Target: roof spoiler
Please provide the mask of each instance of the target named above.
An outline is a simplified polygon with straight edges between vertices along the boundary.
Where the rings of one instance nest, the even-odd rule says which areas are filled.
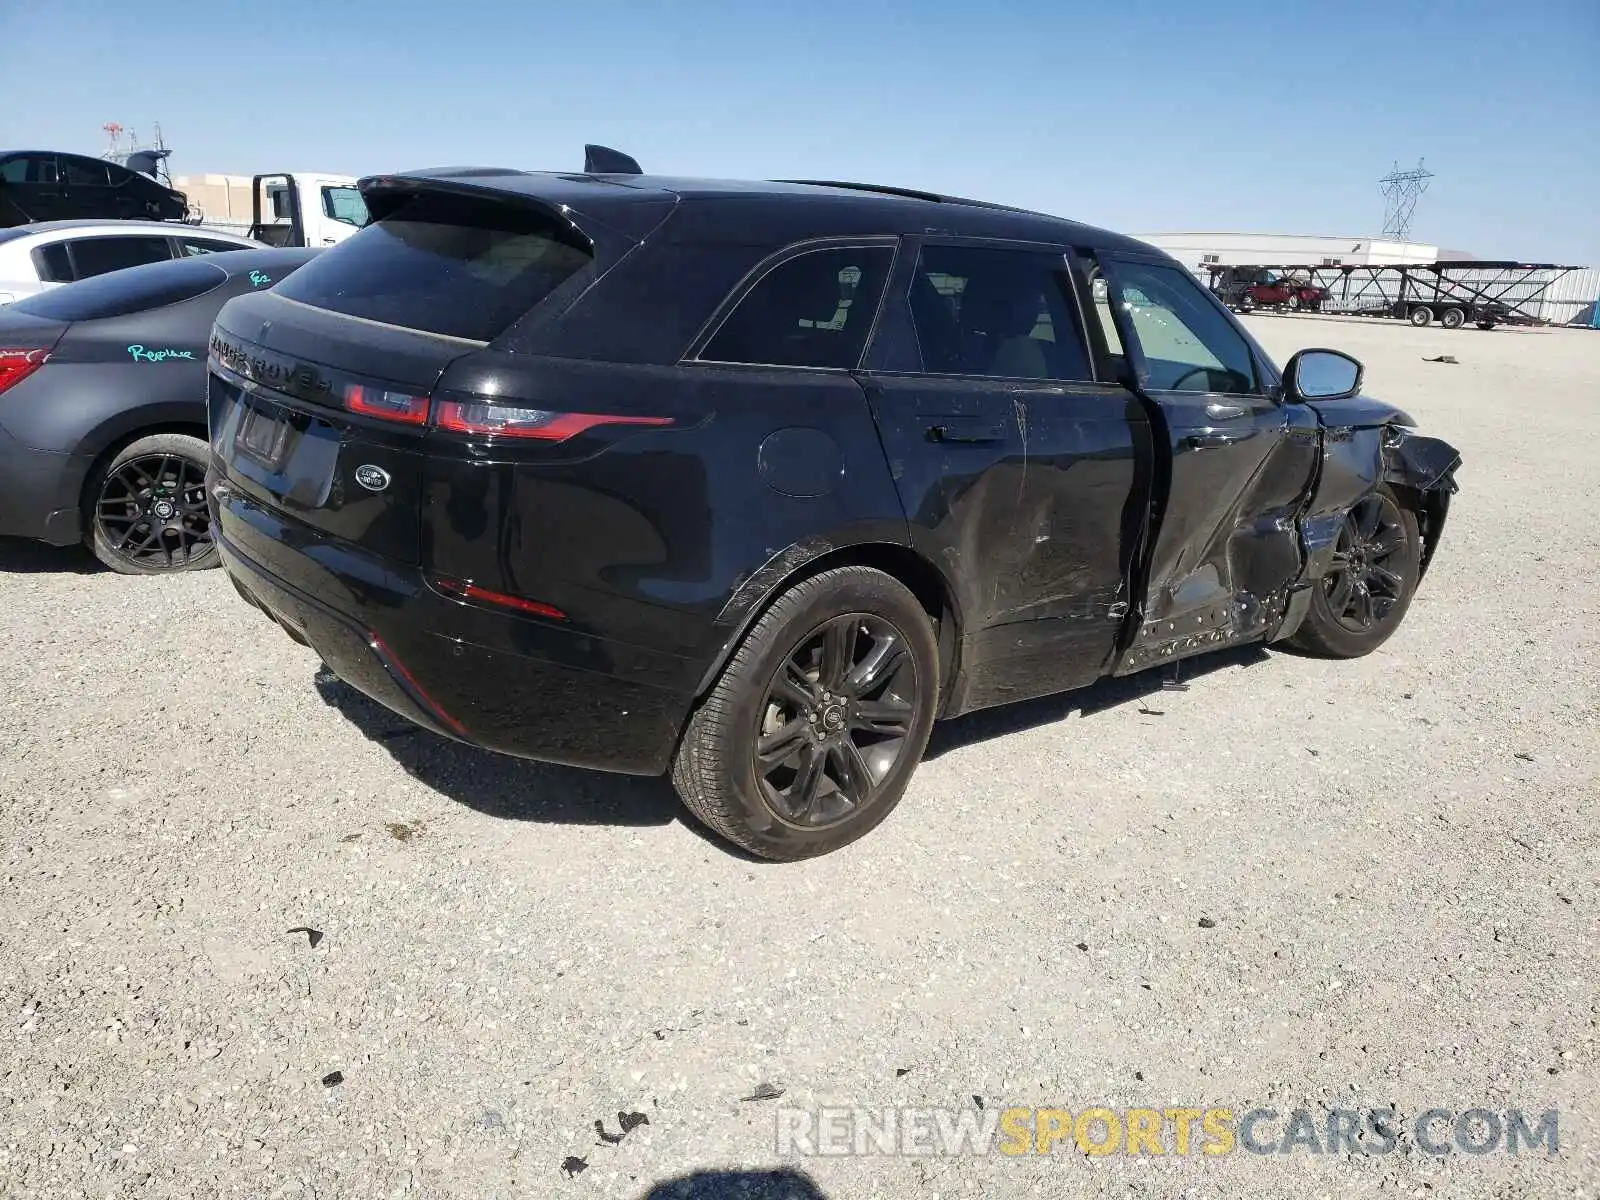
[[[585,144],[584,174],[624,174],[643,175],[642,169],[636,160],[630,156],[616,150],[596,144]]]

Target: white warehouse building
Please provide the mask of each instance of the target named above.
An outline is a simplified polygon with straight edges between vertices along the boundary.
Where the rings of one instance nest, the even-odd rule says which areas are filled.
[[[1430,243],[1388,240],[1355,235],[1345,236],[1211,232],[1138,233],[1135,237],[1168,253],[1205,281],[1210,267],[1235,265],[1349,267],[1477,261],[1475,254]],[[1536,298],[1523,305],[1516,301],[1531,290],[1506,296],[1507,300],[1530,316],[1557,324],[1600,325],[1600,269],[1590,267],[1558,276],[1552,271],[1533,277],[1553,281]],[[1486,267],[1483,276],[1486,281],[1495,278],[1496,268]]]
[[[1391,241],[1358,236],[1325,236],[1282,234],[1177,232],[1134,235],[1140,240],[1153,244],[1201,275],[1209,265],[1304,264],[1327,266],[1348,265],[1383,265],[1471,259],[1477,257],[1469,252],[1443,249],[1431,243]]]

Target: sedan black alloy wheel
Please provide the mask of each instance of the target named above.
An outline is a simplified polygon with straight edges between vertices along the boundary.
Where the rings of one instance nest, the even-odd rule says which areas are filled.
[[[1366,632],[1385,617],[1404,596],[1406,583],[1401,573],[1394,569],[1407,540],[1400,510],[1392,498],[1380,492],[1370,495],[1351,508],[1341,530],[1330,566],[1322,582],[1329,609],[1340,625],[1354,632]]]
[[[770,683],[760,708],[753,755],[756,775],[778,814],[794,824],[816,827],[834,824],[864,806],[903,753],[917,707],[917,672],[900,630],[880,616],[855,613],[835,617],[807,635],[786,657]]]
[[[113,552],[144,568],[179,568],[210,548],[212,538],[204,486],[204,466],[181,455],[153,454],[128,459],[107,476],[96,504],[95,520],[103,537]]]

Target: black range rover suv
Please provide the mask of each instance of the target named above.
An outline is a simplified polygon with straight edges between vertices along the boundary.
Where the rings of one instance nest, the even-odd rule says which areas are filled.
[[[794,859],[834,849],[872,829],[900,799],[936,718],[1062,690],[1232,644],[1290,638],[1311,651],[1350,657],[1373,649],[1397,627],[1441,533],[1458,457],[1447,444],[1410,434],[1404,413],[1359,396],[1360,364],[1332,351],[1302,351],[1281,375],[1229,313],[1174,260],[1121,236],[1037,214],[898,189],[831,183],[735,183],[645,176],[618,160],[573,174],[454,168],[363,180],[373,224],[264,294],[234,298],[220,314],[209,349],[210,495],[220,557],[240,591],[356,688],[432,731],[513,755],[622,772],[671,774],[687,806],[708,825],[759,856]]]

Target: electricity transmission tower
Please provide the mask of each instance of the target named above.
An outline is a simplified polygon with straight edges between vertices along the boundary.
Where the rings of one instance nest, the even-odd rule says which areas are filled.
[[[1380,188],[1385,199],[1385,214],[1382,236],[1398,241],[1408,241],[1413,214],[1419,197],[1427,188],[1433,173],[1424,168],[1420,158],[1417,167],[1401,171],[1396,160],[1391,172],[1379,180]]]

